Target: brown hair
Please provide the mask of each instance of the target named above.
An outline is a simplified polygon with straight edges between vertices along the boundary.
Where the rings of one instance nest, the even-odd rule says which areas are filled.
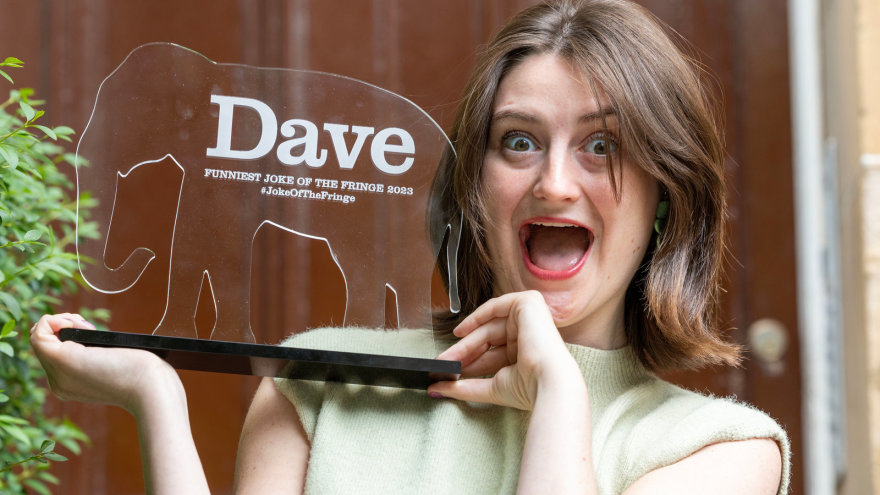
[[[463,220],[458,269],[461,312],[436,314],[435,327],[440,334],[448,333],[462,318],[493,296],[493,284],[484,237],[484,188],[480,180],[495,96],[502,77],[529,54],[552,53],[578,66],[607,96],[620,125],[620,151],[657,180],[670,203],[667,222],[659,243],[651,246],[626,292],[625,323],[627,340],[647,367],[655,369],[694,368],[709,364],[739,362],[739,346],[723,341],[718,325],[723,260],[725,252],[724,223],[726,203],[723,170],[724,151],[720,131],[696,64],[679,50],[666,33],[660,22],[639,6],[623,0],[560,0],[537,5],[518,14],[499,32],[482,53],[468,83],[449,137],[458,155],[450,153],[442,163],[435,180],[432,218],[449,218],[460,210]],[[620,193],[613,163],[609,160],[609,178],[616,191]]]

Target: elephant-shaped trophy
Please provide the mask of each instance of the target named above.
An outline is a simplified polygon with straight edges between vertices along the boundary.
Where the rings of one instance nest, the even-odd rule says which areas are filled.
[[[426,387],[429,380],[457,373],[461,364],[437,360],[282,347],[256,341],[251,325],[251,278],[254,236],[268,224],[306,238],[325,242],[344,280],[346,297],[343,327],[380,327],[385,324],[386,292],[395,293],[397,327],[431,329],[431,281],[443,246],[451,310],[457,310],[456,259],[461,220],[428,218],[434,174],[443,157],[453,152],[447,137],[427,114],[405,98],[363,82],[329,73],[215,63],[190,49],[167,43],[150,43],[136,49],[100,84],[93,113],[77,147],[77,193],[88,191],[99,201],[91,219],[98,224],[99,238],[78,237],[77,249],[82,277],[93,289],[105,293],[125,292],[137,283],[157,254],[153,249],[136,246],[117,267],[107,264],[112,234],[122,222],[139,221],[117,212],[122,184],[141,167],[174,166],[180,181],[170,187],[176,197],[164,312],[151,335],[114,332],[65,331],[62,337],[94,345],[150,348],[181,368],[273,375],[287,362],[285,376],[385,384]],[[198,339],[194,316],[206,283],[217,313],[210,339]],[[418,379],[401,379],[413,365]]]

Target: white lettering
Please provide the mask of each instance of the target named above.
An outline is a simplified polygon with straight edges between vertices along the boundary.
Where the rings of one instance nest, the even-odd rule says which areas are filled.
[[[386,153],[395,153],[412,155],[415,151],[414,142],[410,134],[403,129],[393,127],[384,129],[377,133],[373,140],[371,148],[371,157],[374,164],[380,171],[393,175],[398,175],[404,173],[412,166],[415,159],[411,156],[406,157],[400,165],[393,165],[389,164],[386,158]],[[388,138],[392,136],[397,136],[400,140],[400,144],[388,144]]]
[[[325,123],[324,130],[330,133],[340,169],[352,169],[356,160],[360,153],[366,138],[374,132],[374,127],[356,126],[352,126],[352,131],[356,136],[355,142],[350,151],[347,149],[344,137],[344,134],[348,132],[349,126],[343,124]]]
[[[326,163],[328,150],[319,148],[319,129],[315,123],[304,119],[291,119],[284,122],[279,129],[276,115],[270,107],[260,100],[235,96],[211,95],[210,100],[219,107],[216,147],[206,149],[206,156],[213,157],[243,160],[259,159],[268,154],[276,142],[278,132],[287,139],[279,144],[276,151],[277,159],[285,165],[298,165],[303,163],[312,168],[322,167]],[[373,138],[370,147],[370,153],[373,164],[379,171],[392,175],[400,175],[409,170],[414,162],[415,145],[412,137],[406,130],[396,127],[381,129]],[[323,130],[329,132],[339,168],[349,170],[353,168],[368,138],[374,134],[375,127],[329,123],[323,123]],[[232,136],[235,107],[245,107],[257,112],[260,119],[260,138],[256,146],[248,150],[232,150]],[[397,165],[389,163],[389,155],[403,155],[403,161]],[[274,184],[281,177],[267,174],[263,181]],[[351,133],[355,135],[351,149],[347,146],[345,135]],[[297,138],[297,129],[302,129],[305,133]],[[300,149],[302,153],[294,154],[294,149]],[[258,174],[254,180],[259,180]]]
[[[274,113],[269,106],[258,100],[249,98],[218,95],[211,95],[211,102],[219,105],[217,144],[216,148],[207,148],[206,156],[244,160],[261,158],[271,151],[276,139],[277,127],[277,121]],[[261,121],[261,136],[257,145],[252,150],[232,150],[231,146],[233,115],[235,106],[249,107],[258,113]]]
[[[316,125],[308,120],[298,119],[292,119],[285,122],[281,125],[280,132],[284,137],[294,137],[297,126],[305,130],[305,135],[300,138],[290,139],[281,143],[278,147],[276,154],[279,160],[286,165],[298,165],[304,161],[309,167],[316,168],[320,167],[326,162],[327,150],[320,150],[320,157],[318,154],[318,129]],[[295,156],[291,154],[292,149],[299,146],[304,146],[303,153]]]

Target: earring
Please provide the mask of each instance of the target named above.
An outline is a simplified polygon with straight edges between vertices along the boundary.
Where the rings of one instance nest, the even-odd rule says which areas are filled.
[[[657,235],[656,238],[656,245],[659,247],[668,216],[669,208],[669,200],[663,200],[658,203],[658,205],[654,223],[654,230]]]

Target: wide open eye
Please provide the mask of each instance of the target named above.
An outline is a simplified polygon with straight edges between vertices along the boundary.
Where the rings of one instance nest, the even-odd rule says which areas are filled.
[[[617,151],[617,144],[614,139],[606,135],[598,135],[589,139],[585,146],[585,150],[589,153],[597,155],[608,155]]]
[[[517,133],[511,133],[503,136],[502,143],[503,147],[514,152],[524,152],[535,151],[537,148],[536,144],[532,140],[532,139],[525,135]]]

